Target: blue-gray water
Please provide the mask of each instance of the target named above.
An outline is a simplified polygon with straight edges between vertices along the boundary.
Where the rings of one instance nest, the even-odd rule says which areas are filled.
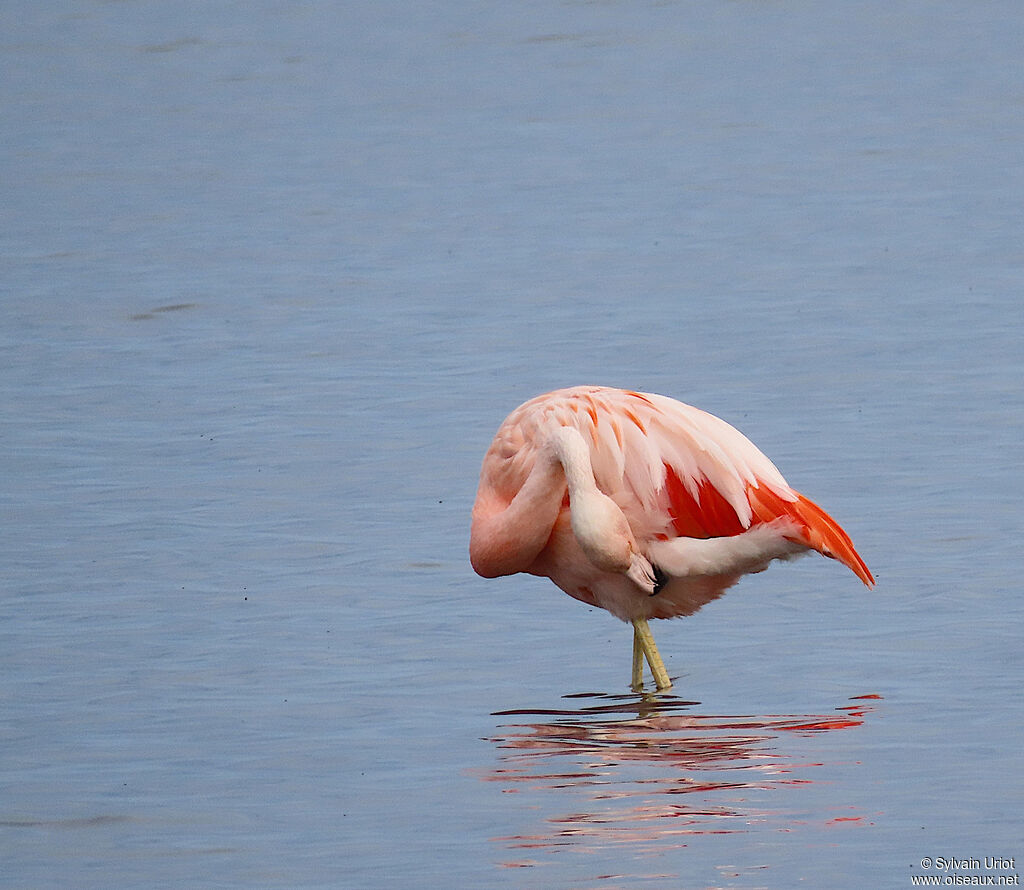
[[[1015,874],[1023,861],[1021,568],[1024,314],[1024,19],[1016,2],[364,3],[42,2],[0,8],[0,506],[0,886],[9,887],[383,888],[388,887],[671,888],[910,887],[924,857],[1017,857],[1017,867],[957,874]],[[531,577],[482,581],[467,566],[468,519],[481,457],[499,421],[521,401],[548,389],[588,381],[663,392],[720,414],[755,439],[791,481],[845,524],[880,583],[869,593],[838,563],[811,558],[750,578],[692,618],[653,626],[676,686],[671,697],[629,695],[629,629]]]

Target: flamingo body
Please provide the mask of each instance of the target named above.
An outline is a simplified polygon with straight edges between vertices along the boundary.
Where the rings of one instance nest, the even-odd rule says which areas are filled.
[[[771,461],[735,428],[711,414],[663,396],[596,386],[581,386],[548,393],[526,402],[505,418],[484,458],[472,521],[470,556],[475,570],[486,578],[522,572],[547,577],[572,597],[608,611],[638,628],[649,619],[689,615],[721,594],[745,574],[764,570],[769,562],[815,551],[844,563],[870,588],[875,581],[846,533],[825,511],[790,487]]]

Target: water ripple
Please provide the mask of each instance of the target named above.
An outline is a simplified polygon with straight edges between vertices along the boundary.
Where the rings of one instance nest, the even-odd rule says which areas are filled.
[[[764,793],[783,786],[813,785],[809,772],[827,764],[800,760],[793,737],[853,729],[865,723],[879,695],[858,696],[827,714],[715,715],[699,712],[700,703],[665,695],[609,695],[594,693],[568,697],[587,702],[582,707],[518,709],[497,712],[494,716],[536,718],[502,725],[490,740],[498,747],[498,765],[482,777],[501,784],[507,794],[569,791],[572,808],[567,811],[564,793],[537,829],[493,839],[508,849],[550,852],[568,846],[592,848],[610,843],[634,846],[637,852],[685,845],[691,836],[744,832],[767,822],[780,830],[790,830],[798,821],[769,807]],[[855,813],[832,822],[861,823],[865,818]],[[532,859],[503,863],[511,868],[536,864]]]

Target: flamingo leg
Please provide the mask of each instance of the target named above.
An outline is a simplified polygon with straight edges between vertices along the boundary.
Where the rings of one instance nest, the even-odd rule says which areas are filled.
[[[631,689],[635,692],[641,692],[643,687],[643,673],[644,651],[638,631],[634,623]]]
[[[657,648],[646,619],[633,619],[634,633],[634,649],[633,678],[634,688],[639,674],[642,683],[642,661],[637,656],[637,649],[638,645],[644,655],[645,655],[658,690],[663,690],[671,688],[672,684]]]

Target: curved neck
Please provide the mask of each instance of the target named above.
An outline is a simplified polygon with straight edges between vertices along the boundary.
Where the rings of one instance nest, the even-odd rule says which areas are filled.
[[[470,557],[475,570],[485,577],[495,577],[527,571],[547,544],[560,511],[566,490],[566,479],[560,462],[553,450],[542,447],[526,480],[510,503],[491,497],[478,498],[474,506],[470,545]]]
[[[575,428],[559,427],[548,440],[555,457],[563,470],[571,498],[576,495],[592,492],[597,490],[593,472],[589,449],[581,434]]]

